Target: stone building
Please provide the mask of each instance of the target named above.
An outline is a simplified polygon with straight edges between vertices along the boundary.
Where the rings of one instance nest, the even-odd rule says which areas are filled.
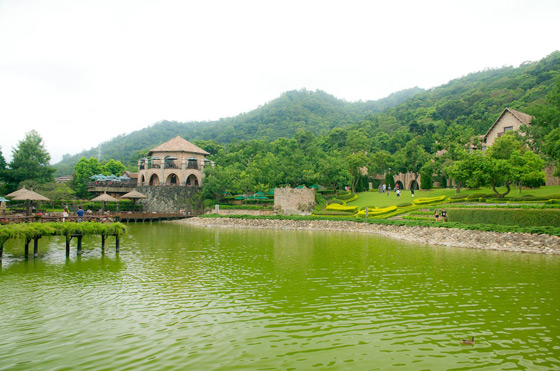
[[[193,187],[198,187],[202,185],[204,167],[211,163],[206,157],[209,153],[184,139],[178,136],[154,148],[148,152],[148,157],[138,161],[138,177],[137,186],[143,186],[174,185]]]
[[[509,108],[505,108],[498,118],[482,138],[482,150],[484,151],[494,144],[495,140],[510,131],[519,132],[519,134],[524,135],[524,133],[519,131],[520,128],[525,125],[530,125],[532,119],[531,115]],[[547,186],[560,185],[560,179],[553,176],[554,168],[553,166],[549,166],[544,169],[546,176],[545,183]]]
[[[483,151],[494,144],[495,140],[509,131],[517,131],[524,125],[530,125],[532,116],[528,114],[508,108],[505,108],[498,118],[483,137],[482,149]]]

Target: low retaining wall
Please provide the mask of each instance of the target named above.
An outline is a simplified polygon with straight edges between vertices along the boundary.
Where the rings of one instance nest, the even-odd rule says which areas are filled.
[[[141,186],[134,188],[139,192],[147,196],[147,199],[140,199],[137,203],[143,206],[143,210],[147,212],[170,213],[175,213],[180,211],[181,209],[192,213],[196,210],[201,210],[202,206],[198,198],[199,187],[173,186]]]

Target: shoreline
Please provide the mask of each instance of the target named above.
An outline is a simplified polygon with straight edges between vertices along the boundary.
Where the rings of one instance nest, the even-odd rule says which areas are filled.
[[[520,233],[506,233],[466,230],[449,228],[419,227],[370,224],[341,221],[315,220],[279,220],[257,219],[209,218],[193,218],[171,221],[173,223],[194,225],[204,227],[292,230],[342,231],[347,232],[375,234],[421,244],[501,251],[555,255],[560,255],[560,237],[551,235]]]

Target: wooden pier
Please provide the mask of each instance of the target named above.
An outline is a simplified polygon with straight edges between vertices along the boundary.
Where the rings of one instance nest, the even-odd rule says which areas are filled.
[[[120,213],[120,222],[150,222],[157,221],[172,220],[190,218],[200,215],[200,213],[191,214],[177,213],[160,213],[138,212],[132,213]]]
[[[165,213],[143,212],[124,212],[116,214],[96,215],[84,215],[82,218],[75,215],[71,215],[65,218],[64,222],[101,222],[103,223],[116,221],[129,222],[147,222],[182,219],[189,218],[201,215],[201,212],[189,213]],[[64,220],[61,215],[33,215],[29,216],[17,215],[1,215],[0,219],[5,220],[8,224],[21,223],[37,223],[60,222]]]

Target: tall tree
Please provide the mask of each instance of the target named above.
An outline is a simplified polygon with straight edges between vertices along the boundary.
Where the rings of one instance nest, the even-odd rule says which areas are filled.
[[[113,175],[120,176],[126,169],[125,165],[120,162],[113,159],[110,159],[110,160],[104,163],[102,169],[102,173],[105,175]]]
[[[89,159],[82,157],[74,167],[73,183],[73,187],[78,197],[85,198],[89,197],[87,186],[90,181],[90,177],[94,175],[101,174],[103,170],[102,166],[97,159],[93,157]]]
[[[417,181],[422,168],[426,162],[430,160],[429,154],[425,151],[423,147],[418,144],[416,139],[412,139],[401,149],[396,152],[394,156],[396,170],[405,173],[410,172],[415,175],[415,181]]]
[[[1,146],[0,149],[0,194],[4,194],[5,190],[5,186],[6,178],[5,180],[6,172],[6,165],[7,165],[4,157],[2,151]]]
[[[362,152],[358,152],[348,155],[346,159],[348,166],[348,170],[352,177],[351,186],[352,192],[355,193],[356,191],[356,186],[362,174],[362,170],[366,167],[368,163],[368,159],[366,155]]]
[[[44,146],[42,138],[37,131],[33,130],[26,134],[24,140],[20,141],[17,147],[13,149],[12,154],[13,157],[9,167],[8,178],[10,189],[16,189],[19,184],[26,180],[33,180],[39,183],[46,183],[54,180],[54,175],[55,169],[49,165],[50,155]]]

